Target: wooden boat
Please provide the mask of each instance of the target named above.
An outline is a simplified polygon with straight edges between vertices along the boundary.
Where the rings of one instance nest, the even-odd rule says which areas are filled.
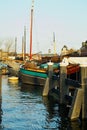
[[[23,83],[35,85],[44,85],[47,77],[47,73],[46,69],[42,69],[38,68],[37,64],[36,66],[36,62],[34,59],[32,62],[32,32],[33,18],[33,12],[34,4],[33,6],[34,2],[33,0],[32,1],[31,15],[31,19],[30,32],[30,61],[26,62],[25,64],[20,67],[19,76],[20,74],[20,79],[22,82]]]
[[[80,68],[80,59],[79,61],[77,57],[76,60],[74,56],[74,58],[70,57],[68,58],[64,58],[60,64],[62,63],[66,65],[64,66],[67,66],[67,75],[71,75],[76,73],[79,72]]]
[[[20,78],[22,82],[23,83],[35,85],[38,85],[43,86],[45,83],[47,76],[48,76],[46,71],[44,70],[33,68],[32,69],[30,68],[26,69],[22,67],[21,69],[20,67]]]
[[[20,78],[22,82],[23,83],[35,85],[38,85],[43,86],[45,83],[46,79],[48,76],[48,68],[47,64],[45,64],[42,66],[43,65],[39,66],[34,65],[34,63],[30,62],[31,63],[27,63],[21,67],[20,68],[20,73],[19,71]],[[54,63],[53,68],[54,74],[55,74],[59,72],[58,69],[58,65],[57,64],[55,65]]]
[[[39,85],[42,86],[45,84],[46,78],[48,77],[47,66],[46,68],[39,65],[39,67],[37,62],[36,64],[36,60],[33,60],[32,55],[32,28],[33,22],[32,24],[33,20],[33,6],[34,8],[33,2],[35,1],[32,0],[31,16],[31,20],[30,33],[30,60],[25,63],[25,64],[20,67],[19,76],[20,74],[20,79],[22,82],[23,83],[35,85]]]
[[[67,75],[69,75],[79,72],[80,68],[80,66],[76,64],[76,65],[71,64],[67,66]]]
[[[17,70],[14,68],[10,66],[8,66],[8,74],[14,76],[18,76],[19,70]]]
[[[6,63],[4,64],[7,64],[8,73],[13,76],[19,76],[19,72],[20,66],[21,63],[19,63],[14,60],[9,60],[4,62]]]

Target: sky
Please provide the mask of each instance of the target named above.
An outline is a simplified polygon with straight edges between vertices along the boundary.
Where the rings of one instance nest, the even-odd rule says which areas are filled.
[[[36,52],[42,51],[42,53],[48,53],[48,51],[50,48],[52,52],[54,51],[53,42],[53,33],[55,33],[56,52],[59,54],[60,53],[63,46],[65,45],[69,48],[78,49],[82,46],[82,42],[86,41],[87,39],[87,0],[34,0],[34,4],[33,23],[33,53],[38,53]],[[30,16],[31,6],[32,0],[0,0],[0,40],[2,39],[11,38],[15,39],[16,36],[17,38],[17,52],[22,52],[22,37],[24,34],[24,26],[26,26],[26,49],[29,54],[29,49],[30,29]],[[4,45],[3,39],[2,41],[3,45]]]

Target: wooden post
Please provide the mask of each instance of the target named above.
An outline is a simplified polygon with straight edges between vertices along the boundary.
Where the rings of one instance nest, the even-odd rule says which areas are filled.
[[[2,69],[0,67],[0,98],[1,100],[2,90]]]
[[[48,62],[48,72],[49,82],[49,86],[51,90],[52,88],[52,82],[53,70],[53,62]]]
[[[0,86],[1,88],[2,78],[2,69],[0,67]]]
[[[68,90],[68,89],[65,83],[65,79],[67,78],[67,64],[65,63],[60,63],[60,102],[61,104],[65,104],[65,95],[67,94]]]
[[[83,89],[83,93],[82,104],[82,119],[87,119],[87,64],[80,64],[80,78],[81,88]]]
[[[2,121],[2,69],[0,67],[0,125]]]
[[[52,82],[53,70],[53,63],[52,62],[48,62],[48,78],[46,79],[46,83],[45,83],[43,92],[43,96],[47,96],[49,92],[49,91],[52,87]]]
[[[75,91],[73,98],[71,107],[69,111],[68,117],[72,120],[74,120],[80,117],[81,108],[82,102],[83,93],[83,89],[79,88],[78,87]]]

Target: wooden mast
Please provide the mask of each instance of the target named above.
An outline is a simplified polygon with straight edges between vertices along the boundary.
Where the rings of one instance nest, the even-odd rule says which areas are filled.
[[[53,40],[54,52],[54,56],[56,53],[56,46],[55,37],[55,33],[53,31]]]
[[[24,36],[23,40],[24,44],[24,59],[26,59],[26,26],[24,26]]]
[[[33,21],[33,12],[34,4],[34,0],[32,0],[32,4],[31,13],[31,17],[30,30],[30,61],[32,58],[32,33]]]
[[[25,58],[24,47],[24,36],[22,36],[22,52],[23,62]]]
[[[17,37],[15,37],[15,59],[17,55],[16,49],[17,51]]]

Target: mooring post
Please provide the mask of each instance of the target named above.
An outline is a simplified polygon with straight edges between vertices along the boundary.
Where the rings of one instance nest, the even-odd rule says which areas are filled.
[[[43,91],[43,96],[47,96],[49,92],[49,91],[52,87],[52,82],[53,70],[53,62],[48,62],[48,76],[45,83]]]
[[[60,63],[60,102],[61,104],[65,104],[65,95],[67,95],[68,89],[66,85],[65,80],[67,77],[67,63]]]
[[[0,125],[2,121],[2,112],[3,114],[2,109],[2,68],[0,66]]]
[[[81,109],[82,103],[83,93],[83,89],[81,88],[76,88],[73,96],[71,107],[69,111],[68,117],[72,120],[75,120],[80,117]]]
[[[0,67],[0,89],[2,85],[2,69]]]
[[[80,64],[80,78],[81,88],[83,89],[83,93],[82,104],[82,119],[87,119],[87,64]]]

